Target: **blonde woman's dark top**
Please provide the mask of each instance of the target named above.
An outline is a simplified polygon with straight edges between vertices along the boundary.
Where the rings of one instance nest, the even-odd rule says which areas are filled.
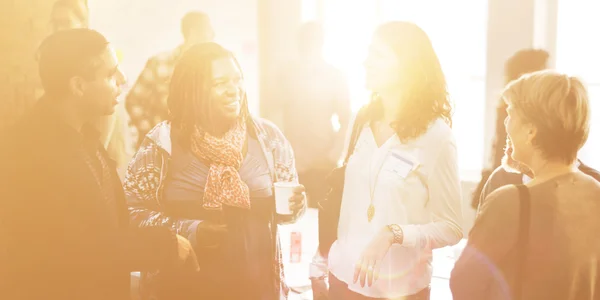
[[[600,298],[600,277],[598,273],[600,250],[600,240],[596,237],[600,229],[600,183],[581,172],[577,171],[556,177],[552,179],[529,187],[531,198],[529,240],[525,260],[521,299],[533,300],[538,299],[574,299],[581,300]],[[513,299],[512,291],[515,286],[516,266],[516,243],[518,238],[520,201],[517,188],[511,185],[500,188],[487,197],[470,235],[467,247],[456,264],[451,277],[450,284],[454,299]]]

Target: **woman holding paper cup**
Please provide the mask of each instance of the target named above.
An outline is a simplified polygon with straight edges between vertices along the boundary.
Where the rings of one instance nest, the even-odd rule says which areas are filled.
[[[192,47],[185,53],[175,67],[171,81],[168,101],[170,120],[157,125],[148,135],[130,165],[125,185],[133,224],[140,227],[153,226],[169,227],[188,238],[194,244],[201,270],[199,277],[160,273],[144,274],[141,283],[142,296],[158,299],[190,299],[196,296],[206,299],[279,299],[288,292],[283,280],[281,256],[276,224],[294,222],[305,210],[304,187],[298,184],[292,149],[280,130],[270,122],[250,115],[240,67],[233,54],[215,43],[204,43]],[[182,286],[181,282],[192,282],[183,289],[171,287]]]
[[[417,25],[405,22],[391,22],[382,25],[375,31],[365,63],[367,88],[373,93],[372,100],[355,121],[358,138],[347,163],[336,240],[331,247],[326,258],[317,253],[311,267],[313,286],[320,290],[314,294],[325,294],[323,280],[329,275],[329,296],[330,300],[353,299],[429,299],[429,288],[432,276],[431,262],[433,249],[455,244],[462,238],[461,194],[455,141],[451,128],[451,107],[441,66],[428,37]]]

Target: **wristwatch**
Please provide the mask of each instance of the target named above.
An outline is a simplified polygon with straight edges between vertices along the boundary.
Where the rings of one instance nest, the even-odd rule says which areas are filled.
[[[400,226],[396,224],[389,224],[391,225],[387,225],[388,229],[392,232],[394,237],[393,242],[393,244],[397,244],[401,245],[403,242],[404,235],[402,230]]]

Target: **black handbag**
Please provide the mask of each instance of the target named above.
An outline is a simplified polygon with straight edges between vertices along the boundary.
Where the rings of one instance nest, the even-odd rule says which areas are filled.
[[[342,166],[333,170],[328,176],[326,180],[329,190],[325,198],[318,205],[318,221],[319,243],[319,251],[322,257],[327,257],[332,244],[337,240],[337,233],[344,185],[346,166],[348,161],[355,149],[356,144],[365,121],[366,109],[362,109],[358,114],[353,125],[352,132],[350,138],[349,147]]]

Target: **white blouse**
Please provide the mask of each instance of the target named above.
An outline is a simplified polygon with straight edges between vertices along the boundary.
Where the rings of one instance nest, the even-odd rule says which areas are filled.
[[[347,165],[338,232],[338,240],[332,245],[329,255],[329,271],[339,279],[349,285],[349,289],[362,295],[377,298],[393,298],[414,294],[430,285],[432,271],[431,262],[433,249],[455,244],[462,238],[461,188],[458,172],[456,146],[452,130],[442,119],[434,122],[425,134],[413,141],[403,144],[395,134],[378,148],[369,125],[363,128],[354,152]],[[355,266],[366,246],[381,229],[390,224],[399,224],[404,232],[404,240],[402,245],[393,244],[381,264],[381,274],[378,280],[370,287],[352,283]],[[372,203],[375,210],[371,223],[367,220],[367,211]]]

